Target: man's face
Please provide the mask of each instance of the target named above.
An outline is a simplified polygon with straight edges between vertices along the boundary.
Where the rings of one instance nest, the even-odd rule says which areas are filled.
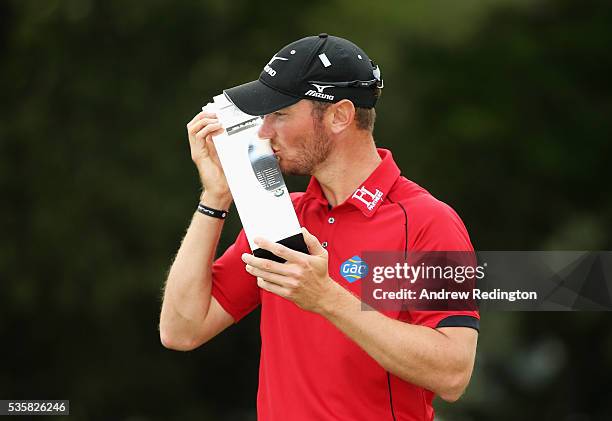
[[[261,138],[269,138],[273,149],[278,160],[280,168],[283,173],[294,175],[311,175],[318,165],[324,161],[330,153],[332,144],[329,138],[328,131],[324,126],[312,113],[312,103],[302,99],[296,104],[265,116],[263,124],[258,133]]]

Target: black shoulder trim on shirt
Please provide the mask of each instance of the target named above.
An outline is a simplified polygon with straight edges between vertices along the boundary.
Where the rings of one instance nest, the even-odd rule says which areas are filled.
[[[448,327],[467,327],[472,328],[479,331],[479,319],[475,317],[471,316],[463,315],[452,315],[454,316],[449,316],[441,320],[435,328]]]

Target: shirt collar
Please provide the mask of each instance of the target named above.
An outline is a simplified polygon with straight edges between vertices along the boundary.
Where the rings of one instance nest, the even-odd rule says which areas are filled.
[[[389,150],[378,148],[377,151],[382,160],[377,167],[343,204],[353,205],[369,217],[373,215],[381,204],[395,182],[400,175],[400,170],[393,159],[392,154]],[[310,182],[306,190],[305,194],[325,205],[328,204],[320,185],[315,177],[311,177]]]

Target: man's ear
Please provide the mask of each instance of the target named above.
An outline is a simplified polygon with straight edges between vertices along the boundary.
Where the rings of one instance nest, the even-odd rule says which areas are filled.
[[[353,123],[355,116],[355,109],[354,105],[350,100],[344,99],[332,105],[332,114],[331,129],[332,133],[336,134],[340,133],[348,128]]]

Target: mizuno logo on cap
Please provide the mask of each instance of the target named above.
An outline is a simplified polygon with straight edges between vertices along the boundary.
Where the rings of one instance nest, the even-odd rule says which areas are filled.
[[[272,69],[270,66],[275,60],[288,61],[289,59],[287,58],[279,57],[275,55],[271,59],[264,67],[264,71],[268,74],[273,77],[277,74],[276,70]]]
[[[312,90],[308,90],[305,94],[305,96],[309,96],[318,98],[325,99],[332,101],[334,100],[334,96],[332,95],[323,93],[324,89],[329,88],[334,86],[332,85],[320,85],[312,83],[311,83],[317,90],[318,91]]]

